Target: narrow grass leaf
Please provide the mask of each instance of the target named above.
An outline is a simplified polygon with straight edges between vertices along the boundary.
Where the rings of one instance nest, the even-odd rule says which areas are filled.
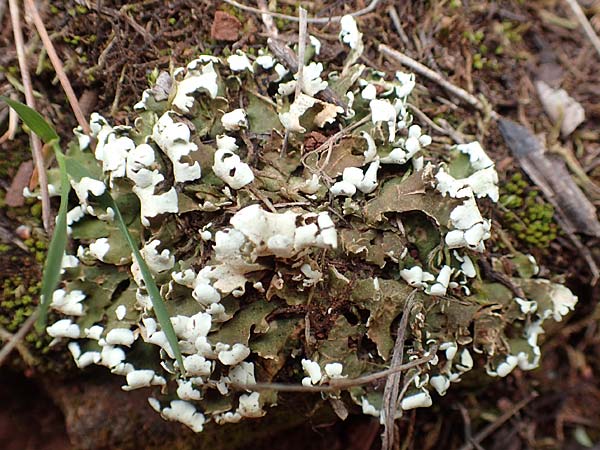
[[[60,280],[63,256],[67,245],[67,217],[69,192],[71,187],[69,181],[63,154],[56,143],[54,149],[60,172],[61,188],[61,195],[60,204],[55,227],[49,247],[43,270],[40,309],[38,318],[35,326],[37,330],[41,332],[45,327],[47,320],[47,315],[52,296]]]
[[[183,358],[179,347],[178,340],[173,327],[167,310],[154,279],[149,269],[138,248],[138,245],[129,231],[116,202],[110,194],[107,192],[98,198],[103,207],[109,207],[113,209],[117,226],[124,236],[140,269],[157,318],[161,326],[174,353],[182,373],[184,373]],[[67,157],[66,162],[67,171],[71,177],[77,181],[84,177],[94,178],[85,167],[75,160]]]
[[[185,370],[182,355],[179,347],[178,340],[171,322],[169,315],[154,278],[140,252],[135,241],[128,230],[124,220],[116,203],[113,198],[109,195],[111,206],[115,212],[115,216],[116,222],[119,228],[124,235],[130,247],[141,272],[157,318],[161,326],[174,353],[182,374],[185,374]]]
[[[45,120],[41,114],[24,104],[4,96],[0,96],[0,100],[6,102],[11,108],[15,110],[21,119],[34,133],[40,137],[44,143],[49,143],[55,140],[58,141],[59,137],[52,125]]]

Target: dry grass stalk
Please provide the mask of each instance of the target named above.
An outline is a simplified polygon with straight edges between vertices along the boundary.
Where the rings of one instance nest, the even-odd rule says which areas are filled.
[[[23,35],[21,25],[20,12],[17,0],[9,0],[9,6],[16,50],[20,70],[25,93],[26,105],[35,110],[35,100],[29,70],[27,64]],[[38,173],[40,185],[42,209],[42,220],[44,228],[48,234],[53,228],[51,216],[50,204],[47,179],[42,152],[42,145],[40,140],[35,134],[31,132],[30,137],[32,148],[32,154],[35,167]]]

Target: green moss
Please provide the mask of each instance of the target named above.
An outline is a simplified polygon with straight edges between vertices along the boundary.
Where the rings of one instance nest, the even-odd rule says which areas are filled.
[[[542,249],[548,248],[551,242],[556,238],[558,230],[557,224],[553,221],[554,211],[553,206],[543,200],[536,189],[531,188],[520,173],[517,173],[501,187],[500,203],[506,210],[502,217],[505,228],[513,231],[518,240],[530,247],[534,247]]]

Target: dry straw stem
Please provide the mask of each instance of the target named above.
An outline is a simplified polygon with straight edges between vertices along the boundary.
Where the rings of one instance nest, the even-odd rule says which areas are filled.
[[[65,93],[76,118],[78,123],[81,127],[86,135],[90,135],[91,131],[82,111],[76,96],[65,72],[61,61],[55,49],[49,36],[35,4],[33,0],[24,0],[26,8],[31,16],[52,64],[56,72],[62,87]],[[13,3],[15,0],[11,0]]]
[[[265,28],[267,35],[271,38],[277,38],[278,34],[278,31],[273,20],[273,18],[269,13],[268,6],[266,0],[257,0],[257,3],[261,12],[261,19]]]
[[[313,386],[307,386],[295,384],[277,383],[266,383],[242,384],[232,383],[231,387],[237,390],[243,390],[262,391],[273,390],[283,392],[337,392],[343,389],[348,389],[354,387],[373,383],[381,379],[386,378],[392,375],[412,368],[417,367],[430,361],[435,357],[438,347],[435,345],[429,349],[426,356],[395,367],[391,367],[385,370],[353,379],[338,379],[330,380],[329,385]]]
[[[17,347],[26,360],[30,355],[25,346],[20,343],[23,340],[34,324],[38,315],[38,310],[36,309],[32,315],[24,322],[19,330],[13,336],[9,333],[3,333],[0,337],[4,340],[6,337],[7,343],[0,350],[0,367],[2,366],[6,359],[15,347]]]
[[[600,39],[594,30],[587,18],[581,7],[576,0],[566,0],[566,2],[573,12],[588,38],[600,56]]]
[[[236,7],[242,10],[258,14],[267,14],[274,17],[296,22],[300,21],[299,17],[273,12],[266,12],[258,8],[245,5],[234,0],[222,0],[223,2]],[[370,13],[377,7],[381,0],[372,0],[370,4],[364,8],[349,14],[351,16],[356,17]],[[343,16],[330,16],[332,17],[314,18],[308,18],[306,23],[318,23],[322,24],[341,21]]]
[[[18,116],[16,112],[11,108],[6,107],[6,113],[8,116],[8,125],[7,130],[0,138],[0,145],[7,141],[13,139],[16,133],[18,125]],[[14,92],[11,96],[14,100],[19,100]],[[3,114],[0,114],[0,125],[4,119]]]
[[[532,392],[529,396],[521,400],[499,417],[492,423],[487,426],[480,432],[475,435],[471,440],[471,441],[463,445],[459,450],[471,450],[479,448],[482,441],[492,434],[506,422],[539,395],[537,392]]]
[[[17,56],[23,84],[25,93],[26,105],[35,110],[35,100],[25,53],[23,36],[21,27],[20,12],[17,0],[9,0],[9,6]],[[35,166],[38,173],[41,194],[42,210],[42,220],[45,231],[49,234],[53,227],[51,217],[50,204],[47,179],[42,152],[42,145],[40,139],[31,131],[30,137],[32,148],[32,154]]]
[[[403,28],[399,17],[395,7],[393,5],[389,5],[387,9],[388,14],[397,32],[403,43],[406,47],[410,47],[410,41]]]
[[[382,450],[391,450],[394,446],[394,422],[397,409],[397,404],[401,394],[399,391],[402,374],[397,372],[387,378],[384,390],[382,411],[384,430],[382,434]],[[390,364],[390,368],[400,367],[404,354],[405,335],[409,317],[413,306],[416,290],[413,290],[406,300],[402,317],[399,324],[395,343]]]
[[[384,44],[380,44],[378,48],[380,52],[384,54],[387,58],[397,62],[409,68],[420,75],[425,77],[437,83],[449,92],[478,110],[494,119],[498,119],[498,114],[487,106],[479,99],[465,90],[451,83],[441,76],[441,75],[415,60],[400,52]]]
[[[307,13],[306,9],[299,7],[299,31],[298,44],[297,67],[298,67],[296,76],[297,78],[295,92],[295,98],[298,99],[302,93],[303,85],[303,77],[305,53],[306,45],[307,23]]]

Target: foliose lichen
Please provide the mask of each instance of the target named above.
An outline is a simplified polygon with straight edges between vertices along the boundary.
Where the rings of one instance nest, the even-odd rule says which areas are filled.
[[[135,106],[138,116],[133,126],[113,126],[97,113],[90,120],[96,146],[79,130],[67,153],[95,175],[73,183],[79,202],[68,212],[72,251],[65,255],[63,283],[53,296],[51,307],[65,317],[48,326],[48,333],[57,340],[70,340],[68,346],[79,368],[97,364],[125,377],[124,390],[160,385],[161,395],[149,398],[150,405],[166,419],[180,421],[199,433],[208,420],[221,424],[259,417],[278,400],[274,391],[252,391],[255,382],[288,381],[313,387],[343,377],[351,379],[389,366],[394,341],[392,327],[411,293],[415,299],[407,332],[405,359],[412,360],[436,352],[432,359],[406,374],[414,380],[399,406],[402,410],[429,406],[466,372],[482,366],[490,376],[505,376],[517,366],[525,370],[537,367],[540,357],[539,336],[547,319],[562,320],[578,300],[564,287],[536,277],[536,261],[521,255],[488,256],[484,249],[494,230],[480,208],[481,201],[498,202],[498,177],[492,160],[478,142],[451,147],[441,162],[431,157],[426,148],[440,145],[416,123],[407,106],[416,76],[398,71],[393,78],[354,62],[362,49],[362,37],[352,17],[346,17],[340,37],[350,50],[343,72],[331,72],[315,61],[306,62],[299,95],[295,95],[298,80],[264,48],[252,56],[239,50],[226,57],[201,55],[185,67],[160,75]],[[161,290],[184,357],[184,378],[179,372],[173,351],[157,321],[140,272],[114,222],[114,211],[101,207],[95,198],[107,190],[113,195]],[[351,399],[367,414],[380,416],[382,389],[369,385],[349,388]],[[505,284],[489,279],[480,269],[480,261],[490,261],[494,270],[503,272]]]

